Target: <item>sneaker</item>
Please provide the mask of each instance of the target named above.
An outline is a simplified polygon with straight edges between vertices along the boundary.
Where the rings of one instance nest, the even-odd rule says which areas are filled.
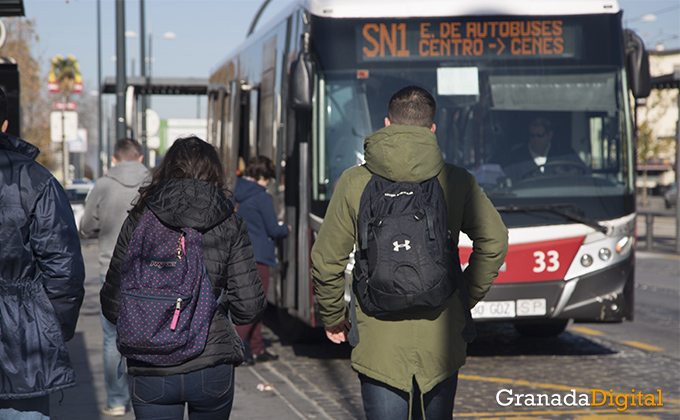
[[[240,366],[247,367],[249,366],[253,366],[254,364],[255,363],[253,358],[245,358],[243,362],[242,362]]]
[[[110,407],[106,406],[103,410],[102,408],[102,414],[109,416],[120,417],[125,416],[126,412],[126,407],[124,406]]]
[[[270,361],[278,360],[279,356],[271,353],[266,350],[265,350],[261,353],[253,355],[253,359],[255,363],[260,363]]]

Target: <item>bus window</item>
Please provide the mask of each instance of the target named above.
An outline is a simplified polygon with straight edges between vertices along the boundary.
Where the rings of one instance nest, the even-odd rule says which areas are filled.
[[[323,195],[331,193],[337,181],[344,170],[363,163],[363,148],[364,138],[372,133],[371,114],[366,95],[361,86],[354,81],[340,78],[329,77],[320,83],[324,88],[319,113],[323,115],[320,121],[315,151],[318,155],[318,165],[315,182],[320,188],[315,189],[317,195],[316,200],[324,200]]]

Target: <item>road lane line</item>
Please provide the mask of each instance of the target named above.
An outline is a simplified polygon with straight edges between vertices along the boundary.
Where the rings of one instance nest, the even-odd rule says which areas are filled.
[[[659,347],[636,341],[623,341],[620,343],[630,346],[650,351],[661,352],[665,351],[665,348]],[[602,332],[588,328],[584,327],[576,327],[572,326],[568,330],[592,336],[604,336],[607,334]]]
[[[507,378],[489,377],[485,377],[474,375],[460,374],[459,378],[463,379],[508,384],[519,386],[525,386],[535,388],[550,389],[566,391],[574,390],[579,393],[588,393],[592,390],[589,388],[574,387],[555,384],[543,383],[536,383],[523,380]]]
[[[659,347],[640,342],[636,341],[622,341],[622,343],[630,346],[646,350],[653,351],[661,352],[665,350],[664,348]]]
[[[585,327],[572,326],[568,328],[570,329],[568,330],[573,331],[593,336],[602,336],[606,335],[605,333]]]

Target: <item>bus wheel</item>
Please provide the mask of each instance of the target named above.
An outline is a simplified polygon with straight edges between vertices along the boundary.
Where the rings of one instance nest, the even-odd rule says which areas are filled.
[[[518,323],[514,324],[515,329],[523,336],[540,337],[551,337],[556,336],[564,332],[568,323],[568,320],[553,320],[555,321],[531,323]]]

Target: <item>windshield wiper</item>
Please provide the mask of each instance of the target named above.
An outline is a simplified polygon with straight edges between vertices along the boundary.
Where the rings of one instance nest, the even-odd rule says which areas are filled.
[[[535,212],[550,212],[561,216],[568,220],[571,220],[591,227],[605,234],[608,232],[608,227],[603,225],[576,212],[568,209],[569,208],[575,209],[577,207],[573,204],[561,204],[539,205],[526,205],[518,206],[513,204],[506,206],[499,206],[495,209],[500,212],[524,212],[528,213]]]

